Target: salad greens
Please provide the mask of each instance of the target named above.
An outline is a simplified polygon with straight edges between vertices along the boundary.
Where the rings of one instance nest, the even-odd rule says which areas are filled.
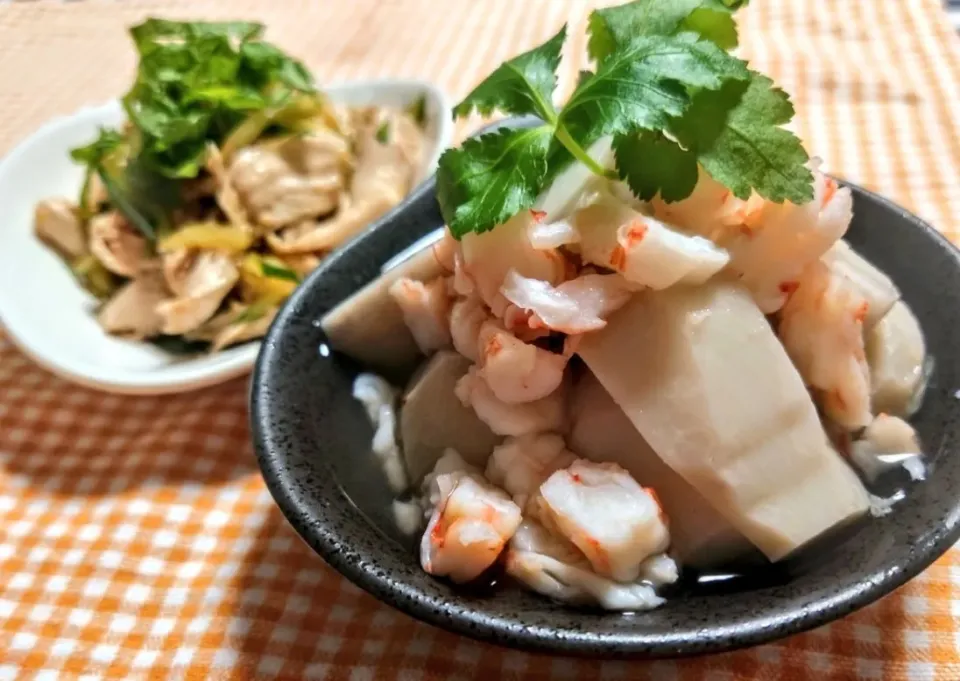
[[[808,157],[799,140],[782,127],[795,113],[787,95],[727,51],[738,44],[733,12],[747,3],[743,0],[637,0],[621,6],[594,11],[590,16],[588,50],[597,68],[582,74],[567,104],[558,111],[553,102],[566,26],[543,44],[502,64],[454,109],[455,116],[498,111],[515,116],[536,116],[543,124],[533,128],[503,129],[471,139],[441,156],[438,173],[438,201],[454,237],[490,230],[533,204],[556,175],[575,159],[599,175],[623,179],[638,197],[647,201],[657,195],[667,202],[689,197],[697,182],[698,166],[742,199],[754,191],[770,201],[804,203],[812,198],[812,175],[806,166]],[[606,136],[612,137],[617,171],[602,168],[585,150]]]
[[[88,177],[98,173],[112,202],[151,243],[169,222],[169,214],[180,203],[179,181],[198,177],[205,164],[208,144],[222,145],[231,133],[254,116],[277,124],[275,113],[303,99],[311,100],[319,98],[311,75],[301,63],[262,39],[263,25],[249,22],[178,22],[151,18],[130,30],[140,60],[134,84],[122,101],[130,126],[120,130],[102,130],[97,140],[72,152],[73,159],[88,167]]]

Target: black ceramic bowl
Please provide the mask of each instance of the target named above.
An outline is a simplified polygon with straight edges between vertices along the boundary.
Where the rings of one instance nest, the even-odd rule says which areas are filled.
[[[930,455],[930,480],[915,485],[893,475],[881,493],[903,486],[907,495],[888,517],[865,520],[831,549],[725,580],[699,581],[685,585],[658,610],[632,615],[574,611],[510,586],[485,594],[471,593],[423,573],[411,544],[395,528],[390,506],[392,496],[370,451],[372,431],[361,405],[351,397],[351,383],[359,367],[336,353],[329,357],[318,321],[324,313],[379,274],[381,265],[420,236],[442,225],[430,181],[361,237],[325,261],[296,292],[278,316],[263,346],[253,380],[252,419],[257,454],[267,485],[287,518],[309,545],[343,575],[378,598],[422,620],[471,637],[524,649],[591,656],[670,656],[717,652],[760,643],[796,633],[844,616],[886,594],[920,572],[958,539],[960,460],[954,450],[960,404],[954,394],[960,386],[956,344],[960,322],[960,262],[957,251],[931,227],[882,198],[855,187],[855,217],[848,235],[851,244],[893,278],[922,324],[936,366],[922,410],[913,421]]]

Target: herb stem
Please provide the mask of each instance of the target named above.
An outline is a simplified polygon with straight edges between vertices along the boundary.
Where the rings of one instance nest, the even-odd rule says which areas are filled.
[[[585,152],[581,146],[573,139],[562,123],[558,123],[555,130],[555,136],[572,155],[594,173],[602,177],[614,179],[618,177],[614,172],[604,168]]]

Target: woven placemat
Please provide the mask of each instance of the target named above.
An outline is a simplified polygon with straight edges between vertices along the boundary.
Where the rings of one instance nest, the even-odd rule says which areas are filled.
[[[256,469],[248,441],[245,380],[175,397],[131,398],[105,395],[67,384],[38,369],[0,338],[0,678],[87,678],[582,679],[677,679],[681,681],[895,679],[960,679],[960,610],[953,605],[960,585],[960,555],[954,550],[897,593],[840,622],[781,642],[738,653],[680,662],[628,663],[547,658],[478,644],[418,623],[378,603],[340,578],[297,539],[269,498]],[[325,82],[380,75],[430,78],[458,98],[500,61],[546,38],[566,20],[580,37],[593,2],[586,0],[390,0],[87,2],[0,2],[0,155],[49,118],[109,99],[126,89],[134,64],[124,28],[146,16],[261,19],[270,38],[304,59]],[[792,94],[800,114],[797,130],[829,169],[891,197],[925,217],[954,240],[960,229],[960,45],[936,0],[755,0],[742,21],[744,53]],[[569,88],[582,61],[583,40],[569,41],[561,88]]]

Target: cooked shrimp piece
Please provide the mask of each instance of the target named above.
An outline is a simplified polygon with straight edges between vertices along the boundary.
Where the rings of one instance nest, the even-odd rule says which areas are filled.
[[[534,220],[527,227],[527,236],[532,246],[539,250],[549,250],[572,244],[580,243],[580,233],[567,221],[547,222],[543,219],[544,214],[533,211]]]
[[[521,275],[558,285],[565,277],[567,266],[565,258],[555,249],[541,250],[534,248],[529,239],[527,229],[535,219],[529,211],[522,211],[518,215],[492,230],[481,234],[471,233],[464,236],[461,243],[463,273],[470,278],[484,303],[499,317],[508,303],[499,291],[509,270],[515,270]]]
[[[904,419],[880,413],[864,431],[861,438],[851,445],[851,460],[871,481],[887,470],[902,466],[914,480],[923,480],[926,476],[926,469],[921,455],[922,451],[915,431]]]
[[[630,582],[639,578],[641,564],[649,557],[663,552],[669,544],[669,533],[663,513],[653,491],[643,488],[622,468],[615,464],[576,460],[570,467],[553,473],[541,486],[538,500],[541,519],[553,529],[577,546],[584,554],[597,574],[622,582]]]
[[[461,296],[468,297],[476,295],[476,286],[473,280],[465,269],[462,253],[458,250],[454,255],[454,273],[452,281],[452,286],[456,294]]]
[[[420,499],[425,520],[429,519],[433,511],[449,494],[460,477],[467,475],[483,481],[483,474],[482,470],[468,463],[457,450],[448,447],[435,463],[433,469],[425,475],[420,484]]]
[[[686,235],[655,219],[641,214],[625,203],[608,194],[599,194],[596,202],[578,211],[573,218],[573,223],[581,235],[581,255],[585,261],[619,272],[629,281],[637,285],[660,290],[679,283],[701,284],[725,267],[729,260],[728,254],[703,237]]]
[[[506,544],[514,534],[522,519],[519,507],[502,491],[470,475],[458,475],[454,481],[444,479],[448,474],[438,475],[438,486],[449,486],[450,490],[433,511],[422,539],[420,549],[421,563],[425,571],[436,576],[446,576],[455,582],[462,583],[475,579],[495,562]]]
[[[551,474],[572,464],[577,456],[567,449],[563,437],[552,434],[536,434],[509,438],[501,445],[495,448],[487,461],[485,476],[489,481],[507,491],[521,508],[525,507],[529,498],[536,493],[540,486]]]
[[[506,556],[505,566],[508,574],[538,593],[566,603],[582,605],[596,605],[608,610],[621,611],[640,611],[656,607],[665,601],[655,593],[655,586],[677,580],[676,564],[666,556],[657,556],[649,561],[658,580],[645,580],[627,584],[618,583],[596,574],[576,547],[551,532],[533,520],[525,519],[512,538]],[[668,564],[673,563],[672,581]]]
[[[444,270],[451,273],[455,271],[456,260],[460,252],[460,245],[453,237],[448,229],[444,229],[441,238],[434,243],[431,248],[437,261]]]
[[[528,403],[544,398],[554,392],[562,383],[569,355],[556,354],[520,340],[494,322],[486,322],[481,326],[478,342],[480,358],[480,374],[498,400],[510,404]]]
[[[453,345],[457,352],[475,363],[479,361],[478,341],[482,325],[491,318],[489,313],[478,297],[470,296],[458,300],[452,305],[450,317],[450,333]]]
[[[822,406],[827,416],[839,425],[851,431],[867,426],[872,421],[870,373],[865,354],[863,324],[869,305],[849,284],[845,278],[834,274],[826,264],[817,260],[803,274],[780,315],[779,336],[787,352],[806,384],[820,391]]]
[[[398,416],[397,409],[398,391],[383,379],[373,374],[360,374],[356,379],[353,386],[353,398],[362,403],[375,430],[371,449],[381,464],[391,489],[396,493],[401,492],[408,484],[407,475],[397,437],[397,426]]]
[[[657,196],[651,203],[655,217],[662,221],[720,243],[731,228],[740,224],[746,203],[736,197],[725,187],[711,178],[702,167],[698,169],[698,181],[690,196],[678,202],[667,203]]]
[[[606,318],[629,300],[633,290],[625,278],[618,274],[585,274],[555,287],[547,282],[523,277],[512,269],[506,276],[501,292],[513,304],[533,314],[526,324],[533,327],[543,326],[549,329],[569,334],[578,334],[600,329],[606,325]]]
[[[814,172],[814,200],[799,206],[788,202],[780,204],[759,200],[756,208],[747,214],[736,238],[726,245],[731,255],[731,269],[738,273],[743,284],[749,288],[761,310],[767,314],[775,312],[784,305],[802,272],[812,263],[824,256],[844,235],[852,219],[852,194],[848,188],[839,188],[835,180],[818,172]]]
[[[399,306],[403,314],[404,320],[421,351],[427,353],[449,346],[451,342],[449,319],[451,302],[443,278],[438,278],[426,283],[405,277],[397,280],[390,286],[389,293]]]
[[[559,431],[563,430],[565,418],[565,384],[544,398],[530,402],[511,404],[498,399],[474,365],[458,383],[454,392],[464,405],[472,406],[479,418],[496,434],[518,436],[533,433]]]

